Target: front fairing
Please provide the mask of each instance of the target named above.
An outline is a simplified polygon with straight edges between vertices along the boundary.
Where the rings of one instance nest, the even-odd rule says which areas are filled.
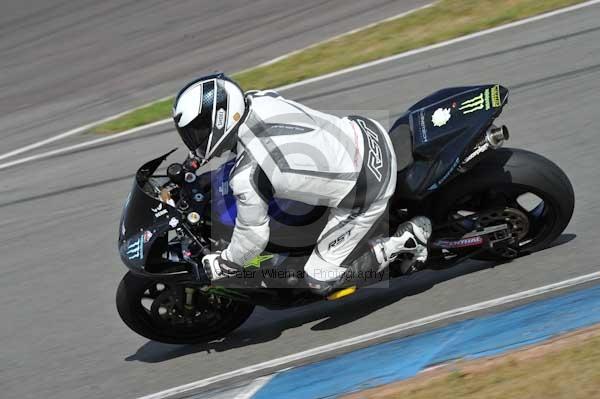
[[[169,263],[162,255],[175,249],[176,245],[167,244],[167,232],[181,225],[188,226],[184,214],[176,208],[160,200],[159,194],[150,182],[156,180],[152,175],[169,154],[166,154],[143,165],[136,174],[131,191],[125,204],[120,222],[118,246],[121,259],[128,268],[139,273],[156,271],[155,264]],[[192,210],[200,214],[202,219],[194,233],[217,245],[211,250],[221,250],[223,242],[229,241],[237,217],[236,200],[229,186],[230,173],[234,164],[233,159],[214,170],[199,175],[196,181],[202,184],[191,184],[181,188],[189,198],[210,196],[210,203],[190,201],[190,207],[188,211]],[[269,205],[270,226],[273,233],[267,251],[288,252],[302,252],[313,245],[327,220],[326,208],[311,206],[294,201],[273,199]]]
[[[181,215],[176,208],[160,200],[157,193],[149,182],[149,178],[170,153],[168,153],[145,164],[139,169],[134,180],[133,186],[124,207],[120,223],[118,244],[121,260],[131,269],[143,270],[150,259],[149,255],[159,238],[163,237],[166,232],[174,228],[180,223]]]

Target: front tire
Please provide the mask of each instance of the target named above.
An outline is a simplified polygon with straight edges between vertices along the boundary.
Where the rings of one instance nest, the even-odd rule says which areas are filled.
[[[446,187],[436,194],[433,210],[434,220],[438,223],[446,223],[460,208],[464,212],[480,212],[495,208],[512,208],[522,212],[528,217],[529,229],[521,240],[520,254],[532,253],[548,247],[564,230],[570,222],[574,209],[575,201],[573,188],[567,176],[556,164],[544,157],[533,152],[517,149],[505,148],[493,151],[470,171],[457,178]],[[528,195],[540,201],[530,210],[518,201]]]
[[[178,290],[184,290],[183,286],[174,283],[154,281],[129,272],[121,280],[116,295],[116,302],[118,313],[127,326],[140,335],[152,340],[172,344],[192,344],[203,343],[222,338],[245,322],[254,310],[254,305],[225,298],[201,294],[196,299],[195,308],[191,315],[185,317],[177,312]]]

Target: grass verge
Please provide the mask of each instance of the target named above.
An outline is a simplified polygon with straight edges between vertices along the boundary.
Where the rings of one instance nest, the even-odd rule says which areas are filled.
[[[508,398],[531,399],[555,399],[562,398],[577,399],[600,398],[600,329],[596,327],[562,337],[544,344],[532,347],[495,358],[444,366],[439,370],[432,370],[413,379],[349,395],[343,399],[369,398],[374,399],[427,399],[450,398],[473,399],[504,399]]]
[[[406,51],[440,42],[581,2],[581,0],[441,0],[429,8],[423,9],[404,17],[382,23],[358,32],[341,37],[304,50],[271,64],[250,69],[233,75],[244,89],[258,89],[271,88],[299,81]],[[172,99],[168,99],[135,110],[119,118],[100,125],[92,130],[96,133],[114,133],[139,126],[169,117],[171,112]]]

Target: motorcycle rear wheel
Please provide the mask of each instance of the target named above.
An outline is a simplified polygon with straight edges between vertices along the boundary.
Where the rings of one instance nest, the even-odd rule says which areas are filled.
[[[520,225],[527,225],[527,231],[518,231],[520,243],[519,254],[523,255],[539,251],[551,245],[561,234],[570,222],[574,209],[575,201],[573,188],[567,176],[555,163],[540,155],[525,150],[506,148],[493,151],[469,172],[457,178],[446,187],[436,194],[433,208],[433,220],[439,224],[448,222],[460,215],[488,211],[494,209],[508,209],[508,213],[525,215],[527,219]],[[487,253],[477,258],[488,260],[498,257]],[[504,216],[499,211],[498,222]],[[511,223],[507,217],[506,222]]]

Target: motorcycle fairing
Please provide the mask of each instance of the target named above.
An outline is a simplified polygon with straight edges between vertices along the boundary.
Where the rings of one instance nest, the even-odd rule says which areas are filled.
[[[181,215],[177,209],[151,195],[148,191],[152,190],[148,183],[149,178],[173,150],[142,165],[138,170],[130,193],[124,206],[119,226],[119,254],[125,265],[135,270],[143,270],[149,259],[148,254],[159,237],[179,224]]]
[[[508,90],[501,85],[483,85],[475,86],[450,88],[439,91],[429,96],[412,106],[405,115],[398,119],[390,131],[391,136],[404,125],[408,125],[412,140],[413,164],[401,171],[399,176],[397,193],[403,198],[418,199],[437,189],[453,177],[457,168],[462,160],[480,139],[483,133],[500,113],[508,98]]]

